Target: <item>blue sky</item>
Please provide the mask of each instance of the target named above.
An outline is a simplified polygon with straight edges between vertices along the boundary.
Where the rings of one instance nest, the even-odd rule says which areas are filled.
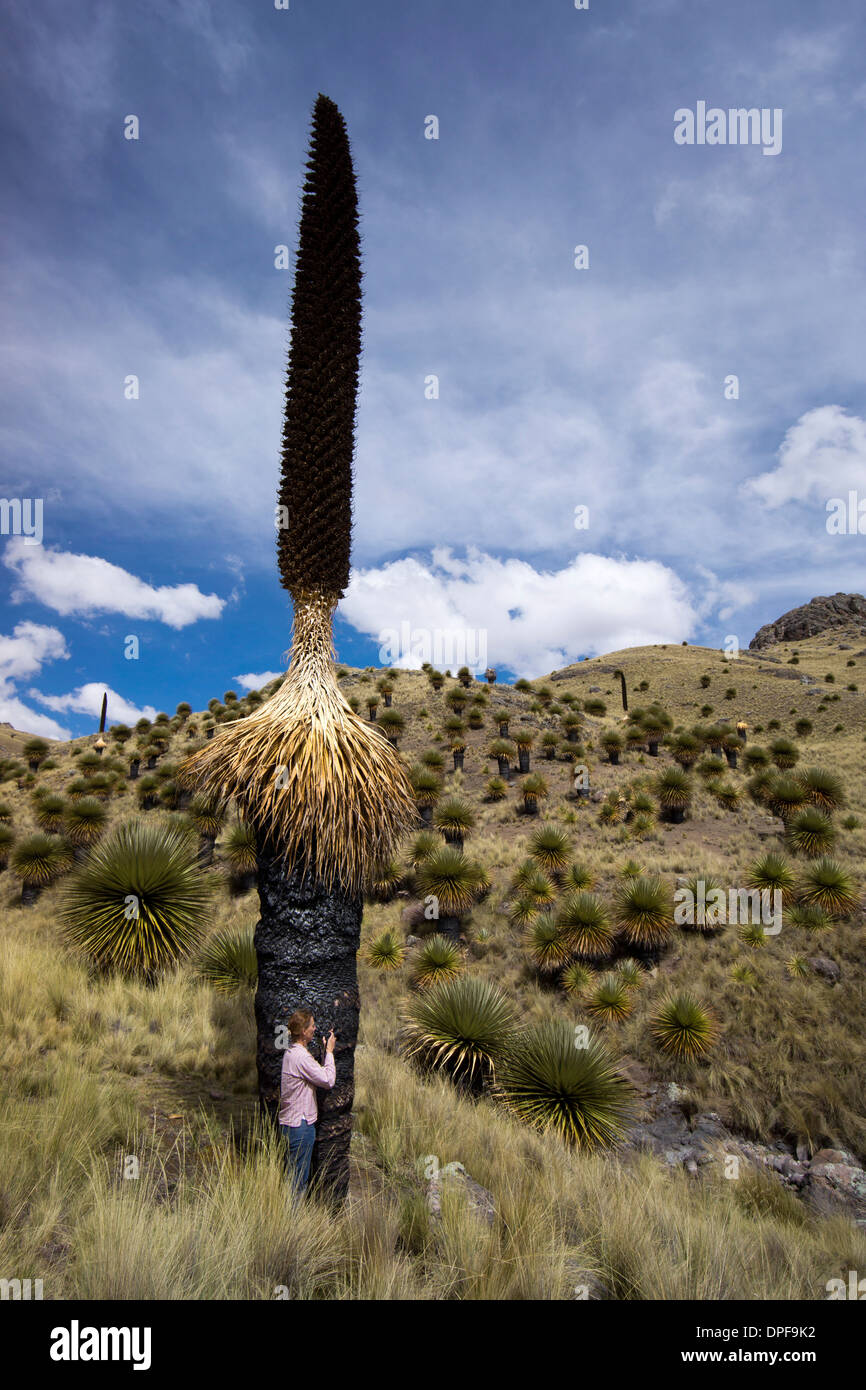
[[[827,500],[866,492],[863,223],[864,15],[858,0],[608,1],[541,0],[407,5],[404,0],[292,0],[286,12],[260,3],[6,4],[2,94],[4,309],[0,497],[43,500],[43,543],[0,535],[0,718],[44,734],[86,733],[107,687],[110,719],[125,719],[254,684],[281,670],[290,635],[290,604],[276,577],[273,525],[292,268],[275,269],[275,247],[294,247],[311,105],[321,90],[341,106],[352,141],[364,224],[365,340],[357,437],[354,574],[336,624],[340,659],[379,665],[383,634],[402,631],[480,651],[502,674],[534,676],[580,656],[652,641],[748,642],[760,624],[819,593],[863,591],[863,534],[827,534]],[[698,106],[781,110],[782,150],[771,156],[754,144],[676,144],[675,113]],[[139,140],[124,139],[126,116],[138,116]],[[138,376],[139,399],[124,399],[127,376]],[[588,246],[588,268],[575,269],[575,246]],[[424,138],[427,117],[438,118],[438,139]]]

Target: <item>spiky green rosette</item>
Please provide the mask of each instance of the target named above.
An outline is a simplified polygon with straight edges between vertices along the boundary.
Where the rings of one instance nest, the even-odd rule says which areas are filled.
[[[351,709],[336,684],[332,664],[331,622],[337,596],[310,595],[296,599],[290,670],[278,691],[249,717],[221,727],[214,738],[187,762],[182,773],[184,782],[221,799],[233,797],[242,815],[257,827],[267,827],[267,840],[290,867],[307,870],[326,887],[357,893],[369,883],[374,868],[393,853],[414,824],[417,816],[409,775],[398,754],[377,729],[361,720]]]
[[[278,558],[283,584],[294,597],[307,592],[342,596],[348,583],[352,517],[352,465],[361,337],[361,267],[356,183],[345,122],[335,103],[320,94],[315,104],[302,207],[291,313],[292,333],[287,374],[279,503],[288,510],[288,526],[279,529]]]

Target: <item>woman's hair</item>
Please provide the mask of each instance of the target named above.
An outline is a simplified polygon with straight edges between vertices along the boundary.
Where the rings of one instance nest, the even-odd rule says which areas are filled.
[[[297,1040],[301,1037],[313,1018],[313,1013],[308,1009],[302,1008],[295,1011],[290,1017],[288,1021],[288,1026],[290,1034],[293,1040]]]

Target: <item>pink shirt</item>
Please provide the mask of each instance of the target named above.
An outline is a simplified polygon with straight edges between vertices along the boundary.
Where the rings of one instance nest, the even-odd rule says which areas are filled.
[[[335,1081],[335,1061],[332,1053],[326,1053],[324,1066],[320,1066],[301,1043],[295,1043],[285,1050],[282,1066],[281,1079],[281,1101],[278,1119],[279,1124],[297,1127],[303,1119],[310,1124],[316,1124],[318,1111],[315,1087],[331,1089]]]

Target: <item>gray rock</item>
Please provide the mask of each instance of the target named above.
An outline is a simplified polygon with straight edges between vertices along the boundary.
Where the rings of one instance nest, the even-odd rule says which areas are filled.
[[[831,983],[836,983],[841,977],[841,968],[836,962],[825,956],[808,957],[808,963],[815,973],[826,979]]]
[[[493,1195],[474,1180],[458,1162],[447,1165],[428,1181],[426,1199],[432,1217],[436,1220],[441,1219],[441,1207],[442,1193],[447,1190],[462,1194],[469,1208],[489,1225],[493,1223],[496,1210]]]
[[[866,598],[860,594],[845,594],[840,592],[833,596],[817,596],[802,606],[791,610],[775,621],[762,627],[750,643],[750,649],[759,649],[782,642],[803,640],[832,628],[863,621],[866,617]]]
[[[861,1168],[845,1164],[833,1163],[816,1164],[813,1160],[803,1190],[807,1200],[814,1210],[824,1215],[843,1213],[858,1221],[866,1220],[866,1172]]]

